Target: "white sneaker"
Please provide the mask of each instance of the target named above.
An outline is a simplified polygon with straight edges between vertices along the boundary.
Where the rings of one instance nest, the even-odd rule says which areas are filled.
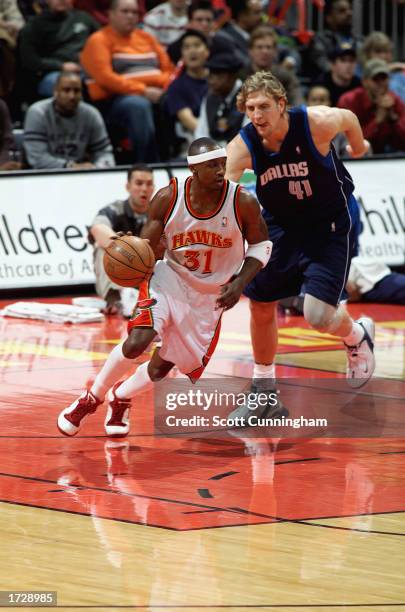
[[[362,317],[355,322],[360,324],[364,331],[364,337],[357,346],[346,346],[348,361],[346,375],[347,380],[349,385],[354,388],[361,388],[371,377],[375,368],[374,346],[375,328],[373,320],[368,317]]]
[[[124,437],[128,435],[130,429],[129,416],[129,411],[131,407],[131,399],[121,399],[116,397],[115,392],[116,388],[121,385],[122,381],[119,381],[108,393],[108,407],[105,422],[105,431],[108,436],[115,437]]]
[[[88,390],[87,390],[69,406],[66,408],[58,415],[57,426],[61,433],[67,436],[75,436],[80,429],[82,420],[90,414],[94,413],[98,407],[102,402]]]

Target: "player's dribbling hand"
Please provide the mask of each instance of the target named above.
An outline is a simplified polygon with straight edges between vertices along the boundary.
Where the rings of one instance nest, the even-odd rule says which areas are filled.
[[[364,150],[360,153],[354,153],[354,152],[350,144],[346,145],[346,150],[350,157],[355,158],[360,158],[367,154],[370,150],[370,142],[364,139],[363,141],[364,145]]]
[[[220,290],[220,294],[216,302],[215,310],[221,309],[228,310],[232,308],[239,300],[243,290],[243,285],[240,280],[237,278],[221,286]]]

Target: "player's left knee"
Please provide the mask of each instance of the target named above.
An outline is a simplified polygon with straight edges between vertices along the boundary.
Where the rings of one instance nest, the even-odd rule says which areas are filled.
[[[320,332],[326,332],[330,331],[333,326],[334,321],[336,313],[336,311],[332,306],[325,305],[325,308],[314,310],[310,308],[306,309],[304,307],[304,315],[305,319],[311,326],[313,328]]]

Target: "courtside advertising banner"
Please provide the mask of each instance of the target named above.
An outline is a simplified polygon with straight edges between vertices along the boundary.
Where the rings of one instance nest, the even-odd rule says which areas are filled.
[[[0,289],[89,284],[94,282],[93,265],[93,250],[88,241],[88,228],[99,209],[115,200],[127,197],[125,186],[127,178],[125,170],[106,170],[106,171],[30,173],[2,175],[0,181]],[[360,205],[363,230],[360,240],[360,255],[373,260],[378,260],[390,265],[403,265],[405,260],[405,191],[403,178],[405,174],[405,159],[387,160],[365,160],[346,163],[356,186],[355,193]],[[168,184],[169,172],[163,168],[154,171],[156,190]],[[248,172],[242,177],[242,183],[249,189],[254,190],[255,178],[254,173]],[[172,174],[183,180],[189,173],[188,168],[172,169]]]
[[[99,209],[115,200],[127,198],[125,187],[127,179],[126,171],[66,173],[24,175],[0,178],[1,199],[0,204],[0,289],[89,284],[94,282],[93,263],[93,249],[88,240],[88,229]],[[167,171],[159,170],[155,172],[156,189],[163,187],[168,181]]]

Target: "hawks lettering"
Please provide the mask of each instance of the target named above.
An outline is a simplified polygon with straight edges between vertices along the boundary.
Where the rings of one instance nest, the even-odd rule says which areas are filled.
[[[173,250],[197,244],[220,248],[229,248],[233,246],[232,238],[227,238],[222,235],[215,232],[211,232],[206,230],[202,230],[196,229],[196,230],[178,233],[172,236],[172,250]]]

